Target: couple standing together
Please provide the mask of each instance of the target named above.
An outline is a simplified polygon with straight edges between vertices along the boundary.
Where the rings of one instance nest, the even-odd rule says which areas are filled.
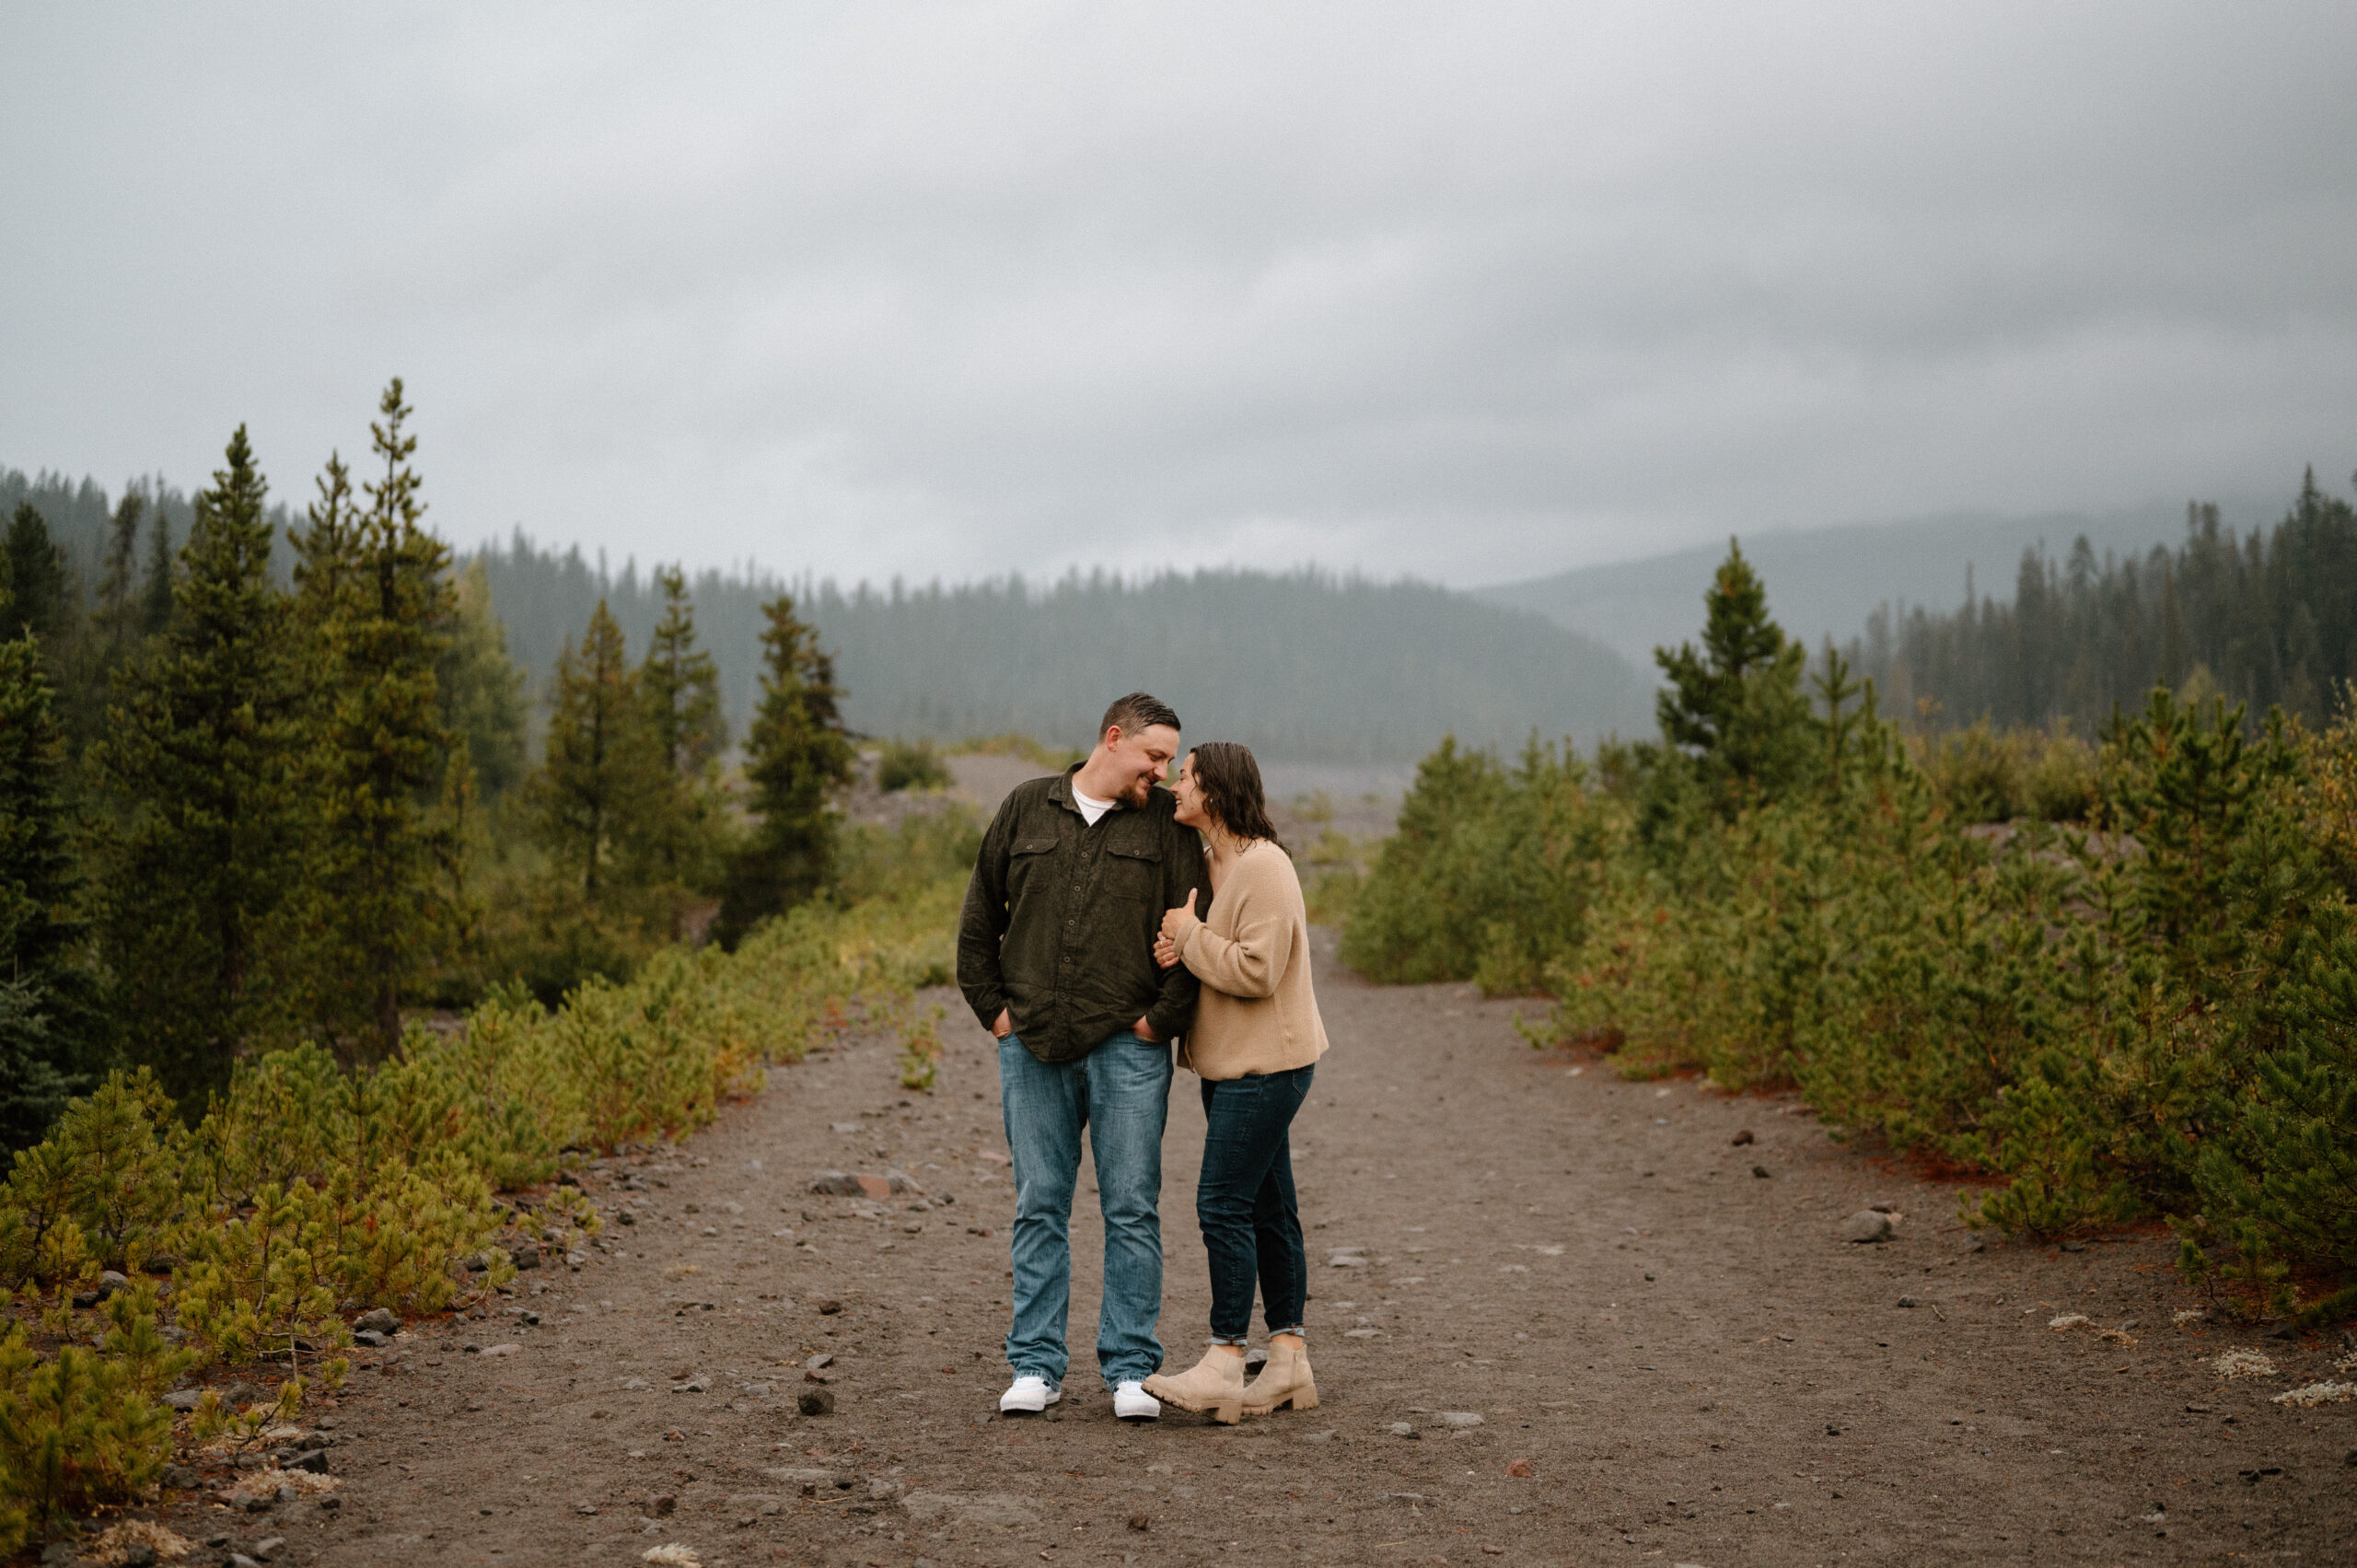
[[[1013,1322],[1005,1345],[1014,1380],[999,1402],[1002,1412],[1037,1412],[1061,1400],[1071,1277],[1070,1217],[1085,1128],[1090,1134],[1105,1230],[1104,1284],[1096,1355],[1120,1419],[1155,1419],[1164,1401],[1225,1421],[1318,1402],[1304,1337],[1306,1266],[1286,1137],[1327,1042],[1311,985],[1305,903],[1291,861],[1271,829],[1258,764],[1243,745],[1210,742],[1182,752],[1178,716],[1155,697],[1133,692],[1110,705],[1088,758],[1059,776],[1026,782],[1008,796],[986,833],[963,907],[957,969],[963,995],[999,1041],[1003,1109],[1017,1197],[1012,1234]],[[1196,1202],[1212,1274],[1211,1347],[1199,1365],[1178,1376],[1159,1376],[1163,1260],[1157,1199],[1175,1040],[1178,1062],[1200,1077],[1207,1127]],[[1257,1281],[1270,1332],[1270,1359],[1248,1386],[1244,1358]],[[1174,788],[1157,789],[1174,760],[1182,761]]]

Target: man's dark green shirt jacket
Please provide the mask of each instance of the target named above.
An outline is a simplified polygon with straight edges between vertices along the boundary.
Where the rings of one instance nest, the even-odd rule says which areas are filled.
[[[1004,1008],[1021,1042],[1043,1063],[1080,1061],[1109,1037],[1132,1029],[1141,1016],[1164,1041],[1185,1032],[1192,1015],[1200,983],[1184,965],[1158,970],[1151,950],[1164,913],[1198,889],[1198,912],[1208,907],[1210,888],[1199,837],[1175,821],[1175,799],[1166,789],[1155,788],[1144,807],[1118,807],[1089,826],[1071,796],[1075,766],[1059,776],[1027,781],[1005,798],[984,838],[963,906],[957,965],[960,989],[986,1029]]]

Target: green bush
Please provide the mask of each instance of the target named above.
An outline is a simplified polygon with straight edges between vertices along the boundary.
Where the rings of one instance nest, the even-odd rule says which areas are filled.
[[[1401,983],[1473,980],[1492,994],[1527,993],[1538,985],[1549,962],[1579,944],[1610,846],[1627,835],[1627,819],[1592,792],[1586,768],[1566,750],[1530,744],[1516,768],[1504,768],[1486,753],[1460,750],[1451,739],[1425,760],[1369,876],[1351,891],[1341,953],[1343,962],[1377,981]],[[1321,878],[1320,898],[1331,896]]]
[[[946,789],[954,782],[948,768],[929,740],[908,741],[891,740],[884,744],[876,765],[876,779],[878,789],[887,794],[911,790],[931,791]]]

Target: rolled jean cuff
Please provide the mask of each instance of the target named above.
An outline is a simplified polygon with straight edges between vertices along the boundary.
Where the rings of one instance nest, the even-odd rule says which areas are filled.
[[[1227,1336],[1213,1333],[1207,1342],[1213,1344],[1242,1348],[1248,1347],[1249,1342],[1249,1335]]]
[[[1290,1335],[1303,1339],[1306,1342],[1306,1327],[1298,1324],[1291,1327],[1271,1329],[1268,1333],[1271,1339],[1283,1335]]]

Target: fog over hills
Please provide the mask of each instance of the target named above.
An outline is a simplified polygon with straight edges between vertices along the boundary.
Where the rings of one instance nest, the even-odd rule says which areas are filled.
[[[1771,610],[1785,629],[1815,649],[1828,634],[1841,645],[1861,634],[1869,615],[1884,604],[1953,610],[1965,600],[1968,572],[1975,595],[2009,601],[2023,551],[2040,545],[2056,557],[2067,554],[2077,536],[2086,535],[2097,553],[2140,554],[2156,544],[2177,546],[2186,535],[2185,505],[2154,503],[2099,512],[2057,512],[2018,517],[1971,515],[1791,530],[1741,532],[1742,548],[1766,582]],[[1652,679],[1654,648],[1694,638],[1701,625],[1702,596],[1727,547],[1722,539],[1709,544],[1473,590],[1490,602],[1537,611],[1617,651]],[[2220,502],[2223,521],[2241,531],[2276,520],[2284,507],[2281,498],[2229,497]]]
[[[1432,586],[1295,572],[1226,570],[1125,576],[1074,574],[1051,582],[1009,577],[950,587],[797,585],[795,598],[836,658],[848,723],[869,734],[944,740],[1016,731],[1062,744],[1085,743],[1109,698],[1134,688],[1153,691],[1178,710],[1191,738],[1243,740],[1272,761],[1411,764],[1451,733],[1470,745],[1516,748],[1532,733],[1589,744],[1605,733],[1637,734],[1652,727],[1651,680],[1603,645],[1536,614]],[[634,565],[607,575],[573,551],[559,554],[520,538],[480,552],[516,656],[540,676],[604,597],[638,654],[660,611],[657,590]],[[706,572],[692,582],[702,639],[714,653],[732,724],[740,734],[757,683],[761,603],[784,587],[772,579]]]

